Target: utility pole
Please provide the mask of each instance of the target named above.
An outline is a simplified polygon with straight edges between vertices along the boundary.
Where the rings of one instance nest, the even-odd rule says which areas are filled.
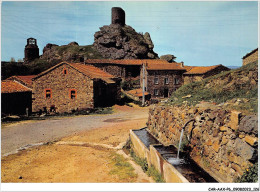
[[[143,62],[143,66],[141,67],[143,67],[142,71],[143,75],[143,80],[142,93],[142,106],[146,105],[145,104],[145,65]]]

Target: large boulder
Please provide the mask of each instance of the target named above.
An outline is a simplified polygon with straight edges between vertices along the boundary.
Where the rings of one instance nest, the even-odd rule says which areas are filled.
[[[253,133],[254,135],[258,135],[258,117],[255,115],[248,115],[250,116],[245,116],[241,121],[239,127],[239,131],[242,131],[249,134]]]
[[[238,155],[244,159],[244,160],[248,160],[252,159],[254,155],[255,149],[239,138],[238,137],[235,141],[234,146],[234,148],[237,154]]]
[[[174,55],[168,54],[166,55],[164,55],[160,56],[160,59],[165,60],[169,62],[174,62],[176,58]]]
[[[131,27],[126,25],[122,26],[118,24],[105,25],[107,26],[100,27],[100,31],[96,32],[94,35],[94,46],[97,50],[104,58],[115,59],[155,59],[159,57],[153,50],[154,46],[149,33],[142,34],[137,32]]]

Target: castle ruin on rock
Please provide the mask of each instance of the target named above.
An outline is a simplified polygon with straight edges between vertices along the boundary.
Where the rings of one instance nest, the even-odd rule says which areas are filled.
[[[154,46],[149,33],[146,32],[144,35],[141,33],[137,33],[132,27],[125,24],[125,11],[121,8],[117,7],[113,7],[111,12],[111,24],[100,27],[100,31],[96,32],[94,35],[94,43],[93,45],[104,58],[115,59],[154,59],[158,58],[158,54],[153,51]]]

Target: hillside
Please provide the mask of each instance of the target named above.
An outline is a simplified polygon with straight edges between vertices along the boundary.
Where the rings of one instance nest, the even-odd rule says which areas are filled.
[[[16,62],[2,62],[1,71],[2,69],[1,78],[2,80],[7,78],[13,75],[35,75],[55,65],[60,62],[64,61],[73,62],[79,62],[83,60],[84,58],[91,59],[101,59],[103,58],[99,52],[91,45],[80,46],[76,42],[72,42],[67,45],[63,45],[59,46],[54,44],[48,44],[44,47],[43,52],[43,54],[37,59],[27,64],[20,63]]]
[[[223,104],[225,107],[233,109],[241,110],[247,113],[257,113],[258,95],[258,64],[255,62],[234,70],[218,74],[218,75],[207,78],[202,81],[189,84],[183,86],[175,92],[172,96],[168,101],[167,105],[181,105],[183,104],[194,105],[202,101],[207,101],[214,102],[218,104]]]

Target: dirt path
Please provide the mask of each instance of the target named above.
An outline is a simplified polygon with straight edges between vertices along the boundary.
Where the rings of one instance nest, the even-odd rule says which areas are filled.
[[[141,168],[130,160],[132,159],[125,155],[121,149],[120,149],[129,136],[129,129],[138,129],[144,127],[146,124],[147,118],[146,113],[148,112],[144,110],[143,115],[140,115],[138,119],[134,119],[123,121],[113,120],[108,124],[89,130],[80,132],[64,138],[57,142],[31,148],[21,151],[16,154],[10,155],[2,158],[2,170],[1,174],[2,178],[2,182],[30,182],[34,183],[41,182],[53,182],[76,183],[87,182],[91,183],[104,182],[153,182],[153,180],[143,173]],[[115,157],[115,153],[125,156],[125,161],[130,163],[134,169],[134,175],[127,172],[116,172],[112,159]],[[134,110],[139,110],[139,109],[124,108],[120,108],[121,111]]]
[[[120,106],[114,106],[113,108],[114,114],[98,115],[92,115],[78,116],[72,117],[54,118],[43,120],[24,122],[8,125],[3,125],[1,132],[1,155],[5,156],[9,154],[15,153],[18,149],[28,145],[34,145],[34,144],[51,142],[62,138],[79,132],[93,129],[104,126],[108,126],[112,123],[123,122],[131,120],[142,119],[148,117],[147,108],[134,107]]]

